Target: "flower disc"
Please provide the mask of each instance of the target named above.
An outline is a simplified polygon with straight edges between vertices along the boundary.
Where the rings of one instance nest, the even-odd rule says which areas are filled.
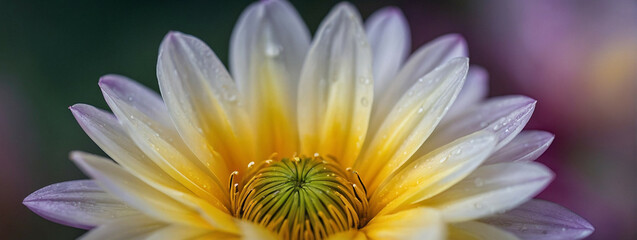
[[[365,197],[360,198],[361,193],[357,191],[356,185],[348,180],[347,173],[334,164],[319,158],[285,158],[278,161],[267,160],[246,184],[236,199],[235,216],[260,224],[277,233],[285,239],[321,239],[333,233],[339,232],[358,227],[361,221],[360,213],[366,204]]]

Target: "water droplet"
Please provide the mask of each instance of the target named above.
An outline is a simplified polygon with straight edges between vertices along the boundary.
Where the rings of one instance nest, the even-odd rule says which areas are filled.
[[[424,112],[424,109],[422,107],[418,109],[418,113],[420,113]]]
[[[458,148],[452,151],[452,155],[459,155],[462,151],[462,149],[460,148]]]
[[[362,97],[364,98],[361,98],[361,102],[362,106],[367,107],[369,105],[369,101],[366,97]]]
[[[480,178],[476,178],[475,180],[474,178],[474,183],[476,187],[480,187],[484,185],[484,180]]]
[[[252,161],[248,163],[248,168],[252,167],[255,163],[256,162]]]
[[[363,84],[367,84],[366,85],[371,83],[371,82],[370,78],[362,76],[363,77],[359,77],[359,82]]]
[[[268,57],[274,57],[278,56],[281,53],[282,47],[278,45],[273,44],[269,44],[266,46],[265,53]]]
[[[227,93],[225,97],[226,101],[231,102],[232,102],[236,101],[237,97],[236,94],[229,93],[228,95]]]

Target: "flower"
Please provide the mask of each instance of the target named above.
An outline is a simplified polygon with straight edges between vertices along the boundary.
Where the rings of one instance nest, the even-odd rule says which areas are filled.
[[[345,3],[336,6],[321,25],[312,43],[307,29],[291,5],[283,1],[264,1],[252,4],[242,15],[233,33],[230,54],[231,77],[213,51],[199,39],[179,32],[168,33],[160,47],[157,71],[162,96],[123,76],[106,75],[98,83],[114,115],[82,103],[69,107],[83,129],[115,162],[98,156],[80,152],[71,152],[71,159],[92,179],[59,183],[40,189],[26,198],[24,204],[45,218],[68,225],[91,230],[83,237],[90,239],[164,238],[169,239],[205,238],[288,239],[429,239],[474,237],[490,239],[544,236],[563,238],[580,238],[592,233],[592,227],[577,215],[551,203],[530,199],[547,185],[554,175],[545,167],[532,161],[544,151],[553,139],[552,134],[540,131],[522,131],[535,106],[535,100],[521,96],[511,96],[482,101],[486,93],[486,72],[478,67],[469,67],[465,42],[459,35],[445,35],[419,49],[403,64],[409,50],[409,31],[401,11],[388,7],[371,16],[364,27],[355,8]]]

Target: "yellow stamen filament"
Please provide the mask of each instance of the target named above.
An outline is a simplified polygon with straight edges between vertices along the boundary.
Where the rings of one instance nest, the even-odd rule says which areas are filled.
[[[267,160],[260,164],[258,170],[248,174],[244,179],[250,178],[239,191],[238,184],[234,184],[236,172],[230,175],[229,191],[235,216],[259,224],[276,233],[283,239],[323,239],[332,234],[363,226],[366,218],[365,214],[368,206],[365,189],[356,171],[343,171],[337,163],[331,160],[327,161],[319,156],[308,158],[296,156],[290,159],[286,158],[279,160]]]

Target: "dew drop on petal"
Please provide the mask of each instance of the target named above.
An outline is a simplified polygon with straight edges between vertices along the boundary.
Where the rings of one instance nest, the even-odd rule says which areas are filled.
[[[278,56],[281,53],[282,47],[278,45],[273,44],[269,44],[266,46],[265,53],[268,57],[274,57]]]
[[[362,106],[367,107],[369,105],[369,101],[366,97],[362,97],[364,98],[361,98],[361,102]]]
[[[452,155],[460,155],[458,154],[462,153],[462,149],[460,148],[458,148],[452,151]]]
[[[475,180],[474,178],[474,183],[476,187],[480,187],[484,185],[484,180],[480,178],[476,178]]]

